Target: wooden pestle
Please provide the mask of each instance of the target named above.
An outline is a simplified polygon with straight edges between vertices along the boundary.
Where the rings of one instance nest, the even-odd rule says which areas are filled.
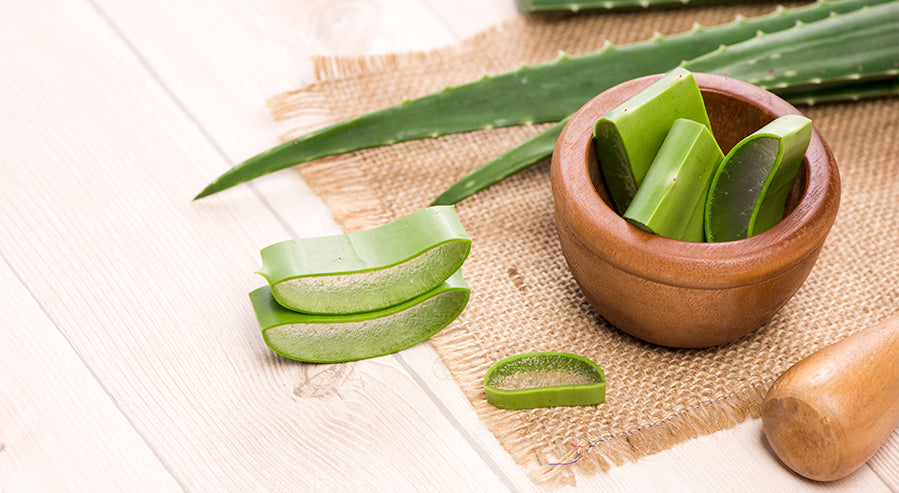
[[[879,323],[817,352],[791,367],[777,380],[767,394],[762,411],[763,429],[773,450],[787,466],[805,477],[820,481],[829,481],[842,478],[859,468],[879,449],[899,423],[899,312]]]

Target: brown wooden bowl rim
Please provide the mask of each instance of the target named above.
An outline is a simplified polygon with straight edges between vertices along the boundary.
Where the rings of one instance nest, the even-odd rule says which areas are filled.
[[[628,223],[600,198],[590,179],[586,158],[592,139],[594,122],[605,113],[653,82],[663,74],[658,74],[624,82],[598,95],[576,112],[564,128],[556,144],[552,159],[551,178],[556,216],[591,251],[616,267],[642,277],[669,284],[703,288],[718,288],[757,283],[789,269],[817,251],[827,235],[836,217],[840,194],[840,179],[836,161],[828,145],[818,130],[814,129],[805,158],[806,190],[795,209],[775,227],[747,239],[716,243],[697,243],[671,239],[646,232]],[[802,114],[798,109],[772,93],[749,83],[719,75],[694,73],[702,92],[715,92],[745,101],[759,108],[772,118],[788,114]]]

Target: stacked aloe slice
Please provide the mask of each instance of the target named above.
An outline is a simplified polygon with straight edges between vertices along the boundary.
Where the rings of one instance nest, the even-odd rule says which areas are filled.
[[[378,228],[335,236],[291,240],[270,245],[261,251],[263,266],[259,272],[269,283],[249,293],[266,344],[275,352],[291,359],[310,362],[329,363],[365,359],[392,353],[426,340],[457,318],[467,304],[470,291],[459,270],[470,251],[471,241],[451,206],[436,206],[420,210]]]
[[[786,201],[810,140],[812,129],[811,121],[804,116],[792,114],[778,118],[746,137],[724,156],[714,137],[701,93],[692,73],[681,67],[661,77],[648,87],[599,118],[594,129],[596,152],[607,188],[615,207],[628,222],[646,231],[679,240],[699,242],[731,241],[749,237],[771,228],[782,220]]]

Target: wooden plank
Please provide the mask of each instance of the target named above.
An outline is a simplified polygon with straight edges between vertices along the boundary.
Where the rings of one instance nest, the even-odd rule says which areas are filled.
[[[867,465],[890,489],[890,491],[899,491],[899,430],[893,432],[886,442],[876,454],[868,461]]]
[[[407,490],[505,490],[508,482],[488,465],[422,393],[416,382],[389,357],[345,365],[302,365],[275,357],[262,343],[245,294],[262,282],[252,271],[258,267],[258,249],[288,235],[283,222],[245,186],[224,197],[191,204],[191,195],[230,163],[181,104],[107,22],[107,18],[84,3],[46,2],[24,4],[3,17],[0,68],[7,76],[0,81],[0,130],[10,174],[0,184],[0,250],[121,410],[181,483],[189,490],[308,490],[335,485]],[[58,450],[48,460],[57,468],[71,451]],[[169,26],[157,25],[157,36],[167,35]],[[24,332],[27,344],[40,344]],[[200,88],[208,81],[193,79]]]
[[[4,260],[0,257],[0,316],[5,328],[0,331],[0,483],[0,491],[181,491],[180,487],[161,461],[119,409],[31,294]]]

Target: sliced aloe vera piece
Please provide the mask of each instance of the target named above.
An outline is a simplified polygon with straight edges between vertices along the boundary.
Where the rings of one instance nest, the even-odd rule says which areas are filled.
[[[631,223],[649,232],[680,240],[700,242],[705,240],[704,217],[707,193],[713,177],[724,157],[710,130],[704,125],[691,120],[677,119],[673,125],[623,217]]]
[[[286,309],[275,300],[268,285],[252,291],[249,295],[262,331],[264,341],[271,350],[288,358],[306,362],[331,363],[360,360],[393,353],[423,341],[441,330],[461,314],[468,302],[470,291],[460,272],[456,273],[437,287],[419,296],[398,305],[370,312],[342,315],[305,314]]]
[[[259,272],[269,282],[273,295],[284,307],[305,313],[342,314],[377,310],[403,302],[434,288],[458,270],[470,252],[471,241],[451,206],[436,206],[419,210],[378,228],[340,235],[284,241],[264,248],[261,252],[263,266]]]
[[[488,369],[483,383],[488,402],[497,407],[509,409],[527,409],[541,407],[594,405],[604,402],[606,382],[603,371],[593,361],[575,354],[559,352],[537,352],[516,355],[500,360]]]
[[[762,232],[776,225],[783,217],[786,200],[810,140],[812,129],[811,119],[798,115],[786,115],[775,120],[739,142],[727,155],[717,171],[709,190],[705,211],[706,240],[711,242],[730,241],[749,237]]]
[[[710,123],[700,91],[692,73],[682,68],[677,68],[666,74],[658,80],[599,119],[594,128],[597,157],[611,197],[619,213],[623,213],[629,205],[674,121],[681,118],[696,121],[711,129]]]

